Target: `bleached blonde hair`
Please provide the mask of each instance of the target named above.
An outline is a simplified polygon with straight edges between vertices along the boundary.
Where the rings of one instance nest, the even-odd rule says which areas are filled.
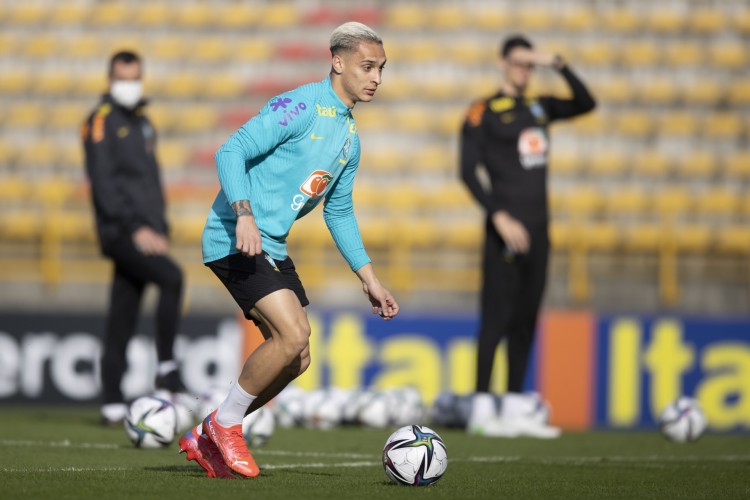
[[[383,42],[379,35],[371,28],[359,22],[348,22],[339,26],[332,32],[330,40],[330,50],[332,55],[342,51],[350,51],[357,50],[360,43],[376,43],[382,45]]]

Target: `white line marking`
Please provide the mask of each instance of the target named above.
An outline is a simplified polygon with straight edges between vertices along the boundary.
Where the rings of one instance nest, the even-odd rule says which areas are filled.
[[[312,457],[335,458],[356,458],[371,459],[376,455],[370,454],[353,453],[341,452],[334,452],[330,453],[322,452],[303,452],[289,451],[275,450],[253,449],[251,453],[259,455],[287,456],[300,457]]]
[[[14,446],[21,447],[25,446],[30,447],[52,447],[75,448],[108,449],[119,449],[121,446],[110,443],[73,443],[69,440],[55,441],[44,441],[18,440],[0,439],[0,446]]]
[[[115,467],[96,468],[76,467],[55,468],[49,467],[47,468],[6,468],[0,469],[0,472],[7,473],[28,473],[51,472],[106,472],[119,471],[134,470],[134,469]]]

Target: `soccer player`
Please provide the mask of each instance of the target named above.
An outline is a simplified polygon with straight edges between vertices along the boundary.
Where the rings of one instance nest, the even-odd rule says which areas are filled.
[[[352,110],[357,102],[371,102],[379,86],[386,58],[381,38],[370,27],[350,21],[334,29],[330,41],[332,64],[330,75],[322,81],[305,85],[271,99],[262,110],[242,127],[220,148],[215,157],[221,189],[209,213],[202,239],[204,262],[223,283],[247,317],[258,324],[266,339],[245,362],[238,380],[218,409],[206,417],[201,427],[191,430],[180,440],[180,448],[208,471],[208,475],[227,477],[226,466],[243,476],[254,477],[260,472],[244,441],[241,425],[244,416],[264,405],[310,365],[309,337],[310,329],[305,307],[310,303],[286,249],[286,239],[293,222],[311,211],[324,199],[323,215],[338,249],[359,278],[374,313],[389,321],[397,315],[399,307],[391,294],[378,280],[363,245],[353,210],[352,199],[353,182],[360,158],[360,144]],[[214,460],[218,450],[227,466]]]
[[[156,155],[156,133],[145,113],[146,102],[142,97],[142,65],[140,57],[133,52],[123,51],[112,55],[109,65],[109,91],[82,127],[86,169],[90,181],[98,235],[102,253],[114,262],[114,271],[101,366],[104,403],[100,410],[103,423],[109,425],[121,424],[128,411],[120,387],[126,364],[126,348],[134,333],[141,299],[146,285],[151,282],[160,288],[160,296],[156,312],[157,328],[156,340],[158,359],[156,387],[174,392],[186,391],[172,353],[180,314],[183,281],[180,267],[169,257],[168,226],[165,216],[165,203]]]
[[[546,278],[549,249],[547,190],[548,126],[552,121],[573,117],[590,111],[596,106],[593,98],[560,56],[538,52],[525,37],[515,36],[504,41],[499,55],[504,77],[500,91],[490,98],[477,101],[470,106],[461,134],[461,177],[486,214],[480,330],[478,337],[476,390],[467,430],[479,435],[511,437],[521,435],[548,438],[559,436],[559,430],[528,417],[536,401],[522,392]],[[536,66],[550,66],[558,71],[572,90],[572,99],[525,96],[525,90]],[[501,413],[497,415],[489,388],[496,346],[505,337],[508,341],[508,389],[502,400]],[[490,189],[485,191],[476,174],[476,169],[481,162],[489,175]]]

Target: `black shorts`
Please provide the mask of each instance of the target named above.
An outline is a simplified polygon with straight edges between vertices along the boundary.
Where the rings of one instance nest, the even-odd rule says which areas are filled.
[[[290,289],[296,294],[303,308],[310,304],[293,262],[289,257],[280,262],[276,262],[263,251],[261,254],[251,258],[238,254],[234,254],[204,264],[214,272],[228,290],[241,309],[247,319],[254,320],[248,315],[250,311],[260,299],[276,291],[283,289]]]

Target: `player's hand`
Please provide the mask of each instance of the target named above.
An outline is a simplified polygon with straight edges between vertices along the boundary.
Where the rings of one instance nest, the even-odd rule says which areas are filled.
[[[258,255],[262,252],[262,242],[259,230],[252,215],[244,215],[237,218],[236,233],[236,248],[244,257],[251,257]]]
[[[145,255],[163,255],[167,254],[169,249],[168,245],[168,241],[166,237],[147,226],[142,226],[133,233],[132,238],[133,244],[137,250]]]
[[[514,218],[504,211],[499,211],[492,214],[492,221],[495,229],[502,238],[508,247],[512,252],[520,254],[527,253],[530,247],[530,238],[528,232],[521,222]]]
[[[372,305],[372,313],[378,315],[382,318],[387,321],[395,317],[399,311],[399,306],[389,291],[382,286],[376,278],[374,281],[369,283],[363,281],[363,290],[365,295]]]

